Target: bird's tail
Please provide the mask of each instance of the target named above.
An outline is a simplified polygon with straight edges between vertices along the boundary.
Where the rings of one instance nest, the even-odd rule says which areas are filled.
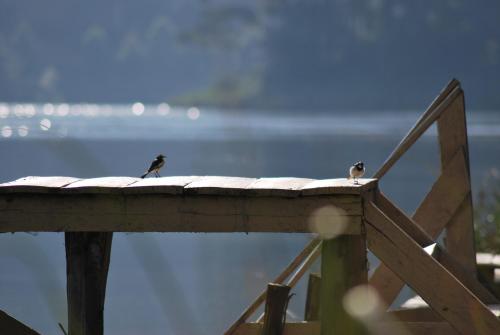
[[[150,172],[147,172],[143,174],[140,178],[144,179],[149,173]]]

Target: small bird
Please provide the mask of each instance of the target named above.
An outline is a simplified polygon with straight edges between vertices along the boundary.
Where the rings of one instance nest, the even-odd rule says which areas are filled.
[[[359,184],[357,180],[357,179],[362,177],[363,176],[365,172],[364,163],[361,161],[359,161],[351,166],[349,170],[349,179],[354,179],[354,184]]]
[[[149,173],[154,172],[154,173],[156,177],[160,177],[159,170],[164,166],[165,162],[166,156],[160,154],[153,160],[149,168],[141,177],[141,178],[145,178]]]

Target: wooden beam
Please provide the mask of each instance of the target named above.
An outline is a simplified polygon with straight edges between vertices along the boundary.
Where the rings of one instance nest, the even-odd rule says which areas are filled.
[[[419,225],[428,237],[424,237],[420,231],[415,230],[412,236],[418,242],[423,245],[429,236],[432,240],[437,238],[451,218],[461,205],[470,191],[470,185],[461,182],[467,174],[465,166],[465,157],[461,151],[457,151],[449,164],[450,168],[449,173],[441,174],[440,176],[413,215],[413,221]],[[386,265],[382,264],[374,271],[370,279],[370,285],[374,286],[378,291],[382,299],[389,305],[396,299],[404,284],[399,277],[392,273]],[[379,193],[376,200],[382,211],[388,214],[391,219],[396,222],[406,222],[406,215],[383,195]]]
[[[319,274],[311,273],[309,276],[307,291],[304,320],[307,321],[318,321],[320,317],[320,303],[321,297],[320,293],[321,285],[321,277]]]
[[[284,328],[283,335],[320,335],[320,322],[294,322],[292,323],[285,323]],[[263,323],[243,323],[234,334],[237,335],[262,335]]]
[[[357,335],[365,333],[365,328],[359,321],[347,313],[343,306],[343,299],[345,294],[354,287],[367,283],[367,265],[365,237],[361,235],[357,236],[352,236],[344,235],[328,240],[323,240],[322,245],[321,282],[321,335],[332,335],[336,334]]]
[[[306,233],[310,232],[309,219],[314,212],[322,220],[335,224],[341,221],[346,222],[344,234],[361,234],[361,196],[351,195],[313,196],[292,198],[276,197],[247,197],[204,195],[126,194],[46,194],[42,197],[35,194],[15,193],[0,196],[0,232],[39,231],[60,231],[87,232],[91,231],[114,232],[297,232]],[[317,211],[321,207],[337,207],[337,211]]]
[[[67,274],[68,325],[68,330],[70,335],[103,335],[104,315],[103,317],[107,276],[108,272],[110,257],[112,238],[112,233],[101,233],[93,232],[89,233],[69,232],[65,234]]]
[[[294,270],[306,259],[310,257],[313,252],[318,246],[321,240],[315,239],[310,241],[306,246],[292,261],[273,281],[275,283],[282,283],[287,277],[291,275]],[[267,294],[267,290],[264,290],[250,305],[230,327],[226,330],[225,335],[230,335],[235,333],[239,328],[258,308],[265,300]]]
[[[435,244],[433,239],[419,226],[411,219],[406,216],[403,211],[396,206],[386,197],[381,193],[376,194],[376,201],[377,207],[401,229],[413,239],[418,244],[422,247],[426,247],[432,245],[434,246],[432,256],[437,260],[449,271],[456,277],[479,298],[484,304],[493,304],[498,303],[498,299],[481,284],[473,273],[468,271],[446,250]],[[386,288],[388,282],[382,283],[381,280],[388,280],[394,287],[395,292],[397,288],[401,289],[405,284],[401,281],[388,275],[383,277],[379,277],[380,272],[376,270],[370,281],[373,286],[381,292]],[[398,277],[388,269],[387,272],[391,272],[394,277]],[[386,287],[379,287],[383,284]]]
[[[0,334],[11,335],[40,335],[40,334],[6,313],[0,310]]]
[[[444,174],[450,172],[450,163],[457,151],[462,151],[465,158],[464,166],[468,172],[460,183],[466,185],[470,185],[469,159],[465,107],[463,91],[447,109],[439,119],[437,123],[441,157],[441,169]],[[462,205],[447,226],[445,243],[447,248],[465,268],[473,273],[476,273],[476,266],[475,245],[473,223],[473,205],[470,191]]]
[[[488,308],[458,280],[425,251],[371,202],[365,205],[367,240],[369,249],[392,270],[396,273],[418,293],[431,307],[454,327],[460,333],[466,335],[483,334],[491,335],[500,333],[500,322]]]
[[[406,152],[434,122],[435,122],[454,100],[454,99],[462,93],[461,87],[457,84],[459,82],[454,82],[453,85],[449,85],[449,89],[445,89],[435,101],[431,105],[415,125],[407,134],[398,145],[375,174],[374,173],[373,178],[382,178],[390,169]]]
[[[267,288],[266,302],[263,322],[262,335],[282,335],[286,318],[286,313],[289,297],[290,287],[285,285],[270,283]]]

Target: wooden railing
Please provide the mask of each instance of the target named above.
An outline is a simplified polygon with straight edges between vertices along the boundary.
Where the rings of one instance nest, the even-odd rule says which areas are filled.
[[[295,178],[175,177],[143,179],[123,177],[112,177],[81,180],[67,177],[30,177],[0,185],[0,232],[37,231],[66,232],[69,335],[99,335],[103,333],[103,309],[113,232],[268,232],[315,233],[316,237],[305,248],[241,314],[224,334],[259,335],[407,334],[436,334],[491,335],[500,333],[496,294],[481,284],[477,276],[472,220],[472,208],[467,139],[463,92],[457,80],[452,80],[433,102],[371,179],[362,179],[358,185],[347,179],[316,180]],[[377,183],[435,121],[437,122],[441,156],[441,173],[413,215],[409,216],[380,191]],[[310,276],[305,322],[284,323],[289,292],[321,255],[321,274]],[[406,283],[427,303],[420,308],[387,311]],[[12,317],[0,317],[0,331],[16,326],[20,334],[35,334]],[[373,252],[382,262],[368,279],[367,250]],[[264,302],[266,313],[254,322],[247,321]],[[435,240],[445,232],[444,247]]]

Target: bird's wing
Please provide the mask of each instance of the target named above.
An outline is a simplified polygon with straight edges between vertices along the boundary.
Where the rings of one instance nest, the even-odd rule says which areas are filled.
[[[155,159],[151,164],[151,165],[148,170],[148,172],[150,172],[158,168],[159,167],[161,167],[161,160],[157,159]]]

